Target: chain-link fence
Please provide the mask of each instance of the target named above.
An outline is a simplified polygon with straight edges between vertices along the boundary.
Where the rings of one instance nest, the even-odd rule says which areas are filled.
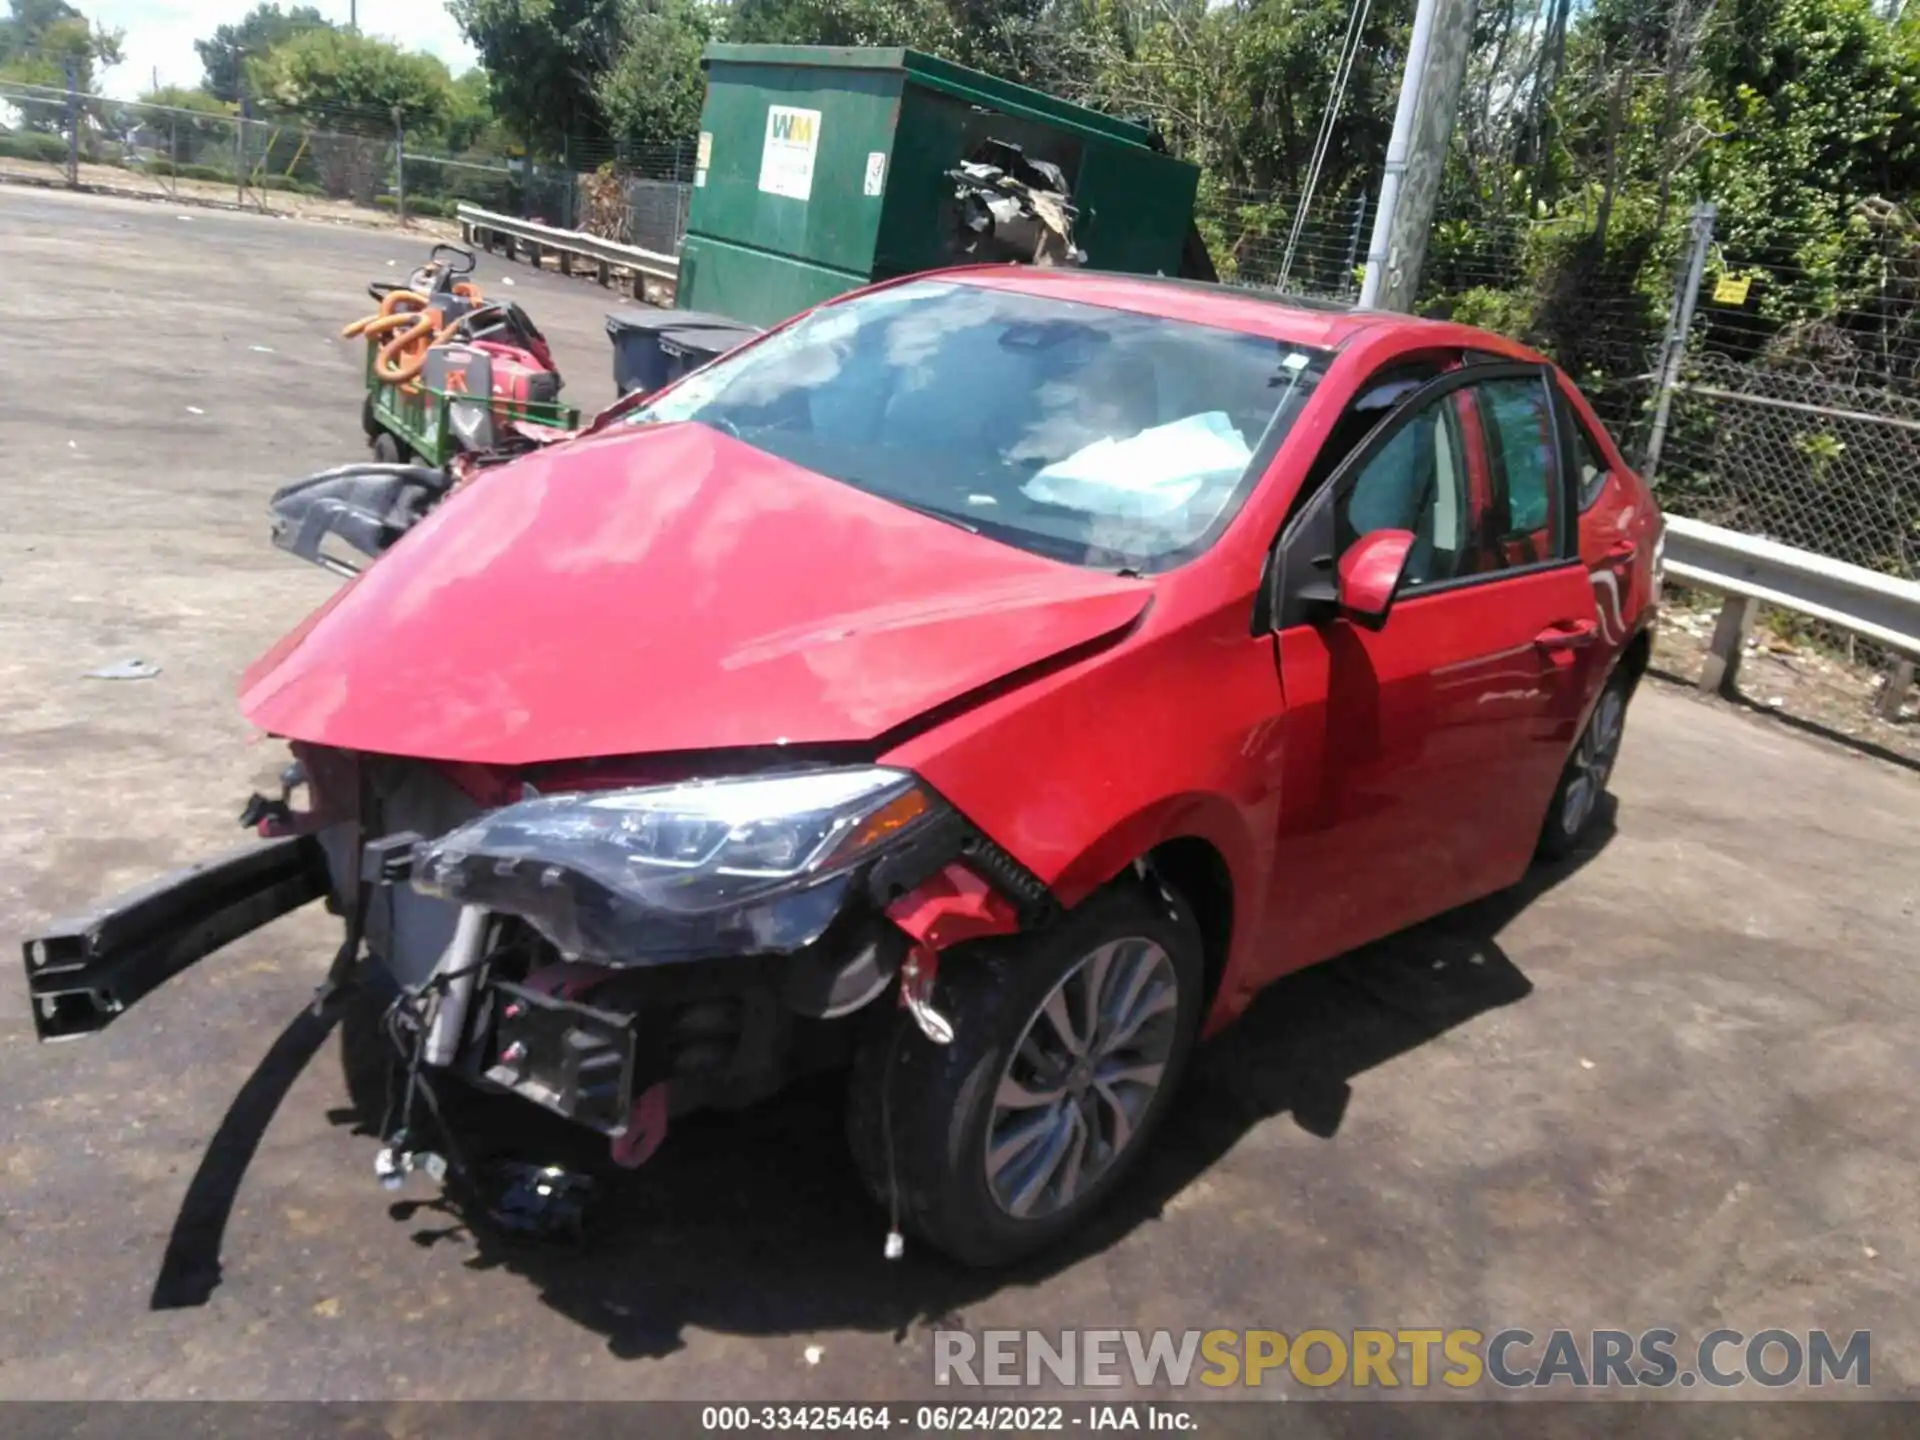
[[[1371,195],[1314,197],[1302,211],[1299,196],[1227,187],[1204,181],[1197,199],[1196,220],[1222,279],[1240,285],[1326,299],[1356,299],[1373,215]]]
[[[1657,477],[1664,506],[1678,513],[1908,579],[1920,579],[1920,284],[1920,246],[1906,237],[1912,224],[1885,227],[1884,240],[1868,234],[1848,264],[1815,275],[1791,259],[1716,242],[1707,216],[1694,242],[1702,250],[1701,281],[1672,398],[1672,418]]]
[[[409,134],[403,122],[349,110],[314,119],[247,114],[209,100],[205,109],[130,102],[55,88],[0,82],[0,174],[236,204],[253,209],[299,213],[386,212],[412,220],[453,218],[462,202],[564,228],[579,228],[662,253],[677,254],[685,229],[694,168],[694,145],[585,148],[554,164],[472,150],[450,153]]]
[[[1908,579],[1920,579],[1920,398],[1710,354],[1697,357],[1676,389],[1671,436],[1659,479],[1663,504],[1672,511],[1741,532],[1768,538]]]

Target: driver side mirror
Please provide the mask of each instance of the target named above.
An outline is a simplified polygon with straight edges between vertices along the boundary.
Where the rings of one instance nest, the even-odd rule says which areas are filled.
[[[1383,626],[1402,581],[1416,537],[1412,531],[1401,529],[1382,529],[1363,534],[1339,557],[1336,592],[1340,613],[1354,623],[1375,631]]]

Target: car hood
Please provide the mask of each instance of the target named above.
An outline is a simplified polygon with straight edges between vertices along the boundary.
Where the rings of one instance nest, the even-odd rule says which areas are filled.
[[[1043,559],[874,497],[693,423],[589,436],[486,473],[451,497],[249,670],[242,681],[241,709],[254,726],[291,739],[378,753],[497,765],[739,746],[867,741],[1016,671],[1123,630],[1147,607],[1151,583]]]

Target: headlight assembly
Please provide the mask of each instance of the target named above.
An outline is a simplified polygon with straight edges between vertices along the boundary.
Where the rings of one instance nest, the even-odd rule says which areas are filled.
[[[414,864],[413,886],[424,893],[523,917],[568,956],[631,961],[796,950],[818,939],[839,911],[855,869],[945,814],[945,806],[909,773],[864,767],[541,797],[496,810],[423,847]]]

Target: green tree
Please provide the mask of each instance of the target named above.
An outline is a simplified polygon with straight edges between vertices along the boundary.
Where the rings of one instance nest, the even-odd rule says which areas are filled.
[[[631,7],[623,0],[449,0],[449,9],[479,52],[489,80],[492,109],[535,152],[559,156],[570,138],[604,141],[608,129],[595,94],[596,83],[618,60]]]
[[[597,75],[592,94],[611,139],[624,150],[675,144],[696,133],[704,96],[704,76],[699,64],[701,53],[713,30],[708,12],[692,0],[638,1],[625,19],[621,48],[613,66]]]
[[[308,29],[327,28],[332,24],[319,9],[309,5],[296,5],[287,10],[277,3],[259,3],[237,23],[217,26],[212,36],[193,42],[204,69],[202,88],[217,99],[228,102],[238,101],[245,57],[263,57],[277,45]]]
[[[392,127],[396,110],[409,129],[431,129],[444,119],[453,103],[453,82],[445,65],[435,57],[406,50],[387,40],[329,28],[307,29],[274,47],[261,61],[249,65],[249,82],[272,107],[327,128],[384,133]]]
[[[728,17],[728,38],[751,43],[809,44],[844,46],[907,46],[951,58],[958,58],[965,45],[962,29],[943,0],[736,0]]]
[[[164,108],[164,115],[145,114],[139,118],[144,127],[163,141],[169,159],[176,164],[200,163],[209,154],[222,163],[230,164],[233,145],[233,119],[238,107],[201,89],[176,86],[164,86],[141,94],[140,102],[143,106]]]
[[[96,67],[110,66],[121,61],[123,33],[89,22],[83,13],[61,0],[11,0],[9,17],[0,21],[0,77],[28,84],[63,87],[71,80],[81,92],[94,90]]]
[[[458,153],[477,151],[498,154],[507,153],[507,140],[490,103],[488,78],[483,69],[475,68],[465,72],[454,80],[450,89],[449,102],[438,141],[450,151]]]

